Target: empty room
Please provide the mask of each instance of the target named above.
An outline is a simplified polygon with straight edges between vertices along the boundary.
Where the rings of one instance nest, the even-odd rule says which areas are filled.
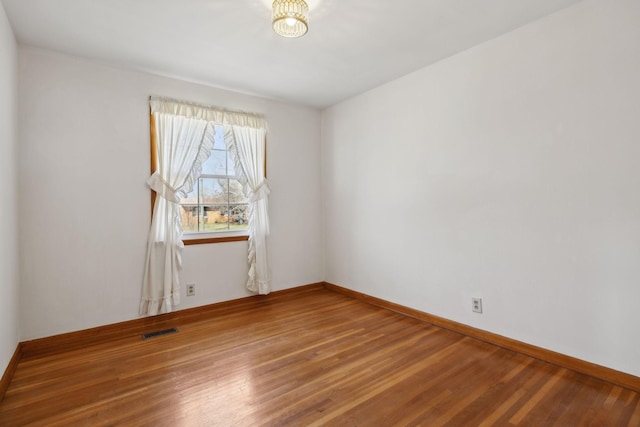
[[[640,0],[128,0],[0,0],[0,426],[640,426]]]

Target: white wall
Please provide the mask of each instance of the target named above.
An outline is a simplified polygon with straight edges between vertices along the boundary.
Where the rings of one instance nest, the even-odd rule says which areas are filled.
[[[17,154],[18,141],[17,130],[17,89],[18,85],[17,70],[18,55],[16,42],[1,2],[0,5],[0,378],[13,354],[19,341],[19,315],[18,256],[18,239]]]
[[[336,105],[323,113],[323,163],[325,277],[327,281],[463,323],[640,376],[640,103],[640,4],[637,0],[593,1],[584,2],[470,50]],[[471,296],[483,297],[483,315],[471,313]]]
[[[145,184],[149,171],[149,95],[167,96],[232,109],[266,114],[270,127],[267,151],[269,177],[273,191],[270,201],[272,262],[274,291],[322,280],[320,172],[320,111],[138,72],[110,67],[94,62],[27,47],[20,47],[20,217],[22,304],[21,309],[22,339],[31,339],[136,318],[138,309],[150,215],[150,191]],[[197,283],[197,296],[188,298],[183,294],[181,309],[246,296],[247,242],[186,247],[183,257],[183,283]]]

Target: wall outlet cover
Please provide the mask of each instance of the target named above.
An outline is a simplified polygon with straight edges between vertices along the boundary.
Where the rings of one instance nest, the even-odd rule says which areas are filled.
[[[482,313],[482,299],[480,298],[472,298],[472,311],[478,313]]]

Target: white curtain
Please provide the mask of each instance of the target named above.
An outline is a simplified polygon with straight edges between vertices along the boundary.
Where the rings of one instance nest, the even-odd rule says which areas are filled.
[[[181,268],[182,228],[179,203],[181,198],[191,191],[195,182],[201,173],[202,164],[211,154],[214,142],[214,127],[212,122],[195,116],[175,115],[173,111],[163,112],[162,105],[151,102],[155,128],[157,160],[157,170],[146,182],[157,194],[153,211],[153,217],[148,239],[147,255],[143,283],[140,310],[140,315],[153,315],[172,311],[173,306],[180,304],[179,272]]]
[[[262,295],[270,292],[270,271],[266,245],[269,232],[268,205],[269,186],[265,178],[265,138],[268,124],[263,116],[249,113],[228,111],[211,107],[164,98],[150,97],[150,105],[154,120],[158,169],[146,183],[157,193],[149,235],[140,309],[141,316],[169,312],[180,302],[179,272],[181,268],[182,228],[179,203],[192,189],[202,170],[202,163],[210,156],[213,148],[215,125],[225,125],[225,136],[236,165],[236,170],[241,172],[243,184],[249,200],[249,277],[247,288]]]
[[[269,234],[268,197],[270,193],[269,183],[265,177],[265,163],[266,127],[252,127],[240,124],[225,125],[225,142],[235,162],[236,171],[241,171],[245,193],[249,199],[249,250],[248,254],[249,268],[248,280],[246,286],[250,291],[265,295],[270,292],[271,283],[267,243],[267,238]]]

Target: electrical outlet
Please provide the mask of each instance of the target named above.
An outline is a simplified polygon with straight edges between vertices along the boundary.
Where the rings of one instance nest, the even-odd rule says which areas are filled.
[[[482,299],[480,298],[472,298],[472,311],[478,313],[482,313]]]
[[[186,289],[186,295],[189,296],[194,296],[195,294],[195,284],[187,284]]]

